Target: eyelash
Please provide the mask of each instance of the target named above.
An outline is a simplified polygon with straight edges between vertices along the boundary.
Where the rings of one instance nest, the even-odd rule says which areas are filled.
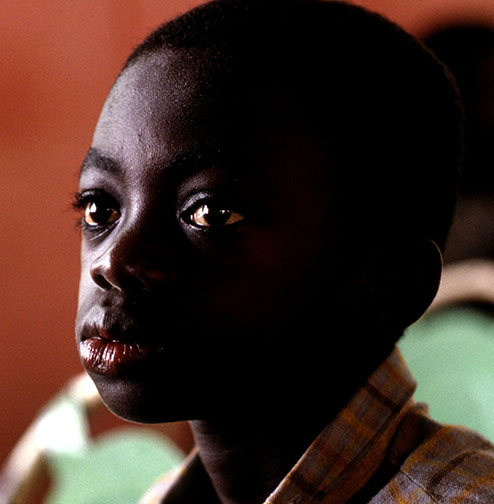
[[[87,209],[89,203],[93,202],[96,203],[103,203],[108,208],[113,208],[119,211],[119,206],[115,199],[108,194],[100,191],[87,191],[83,193],[75,192],[71,207],[80,215]],[[86,216],[82,215],[77,221],[77,225],[81,227],[82,230],[94,233],[100,233],[110,227],[114,223],[112,222],[104,224],[95,224],[91,225],[87,223]]]
[[[232,209],[233,205],[227,204],[212,195],[202,193],[192,196],[178,216],[184,224],[202,233],[210,233],[228,228],[235,227],[245,219],[244,214]],[[120,217],[120,208],[114,198],[105,192],[94,190],[74,194],[72,206],[80,216],[77,223],[84,232],[91,233],[96,236],[111,228],[114,222],[117,222]],[[96,205],[95,212],[101,207],[100,211],[114,210],[119,213],[111,220],[112,214],[101,223],[93,220],[92,224],[87,222],[88,217],[87,210],[91,203]]]
[[[244,212],[240,213],[235,210],[235,206],[227,203],[211,195],[196,194],[190,198],[185,207],[185,209],[181,211],[179,216],[181,221],[190,226],[204,233],[211,233],[219,228],[224,229],[240,223],[245,219]],[[219,216],[220,220],[225,222],[219,223],[218,228],[211,222],[207,226],[208,220],[208,216],[213,219]],[[204,225],[201,225],[193,219],[204,220]],[[213,214],[216,210],[216,216]]]
[[[73,196],[71,203],[71,207],[78,215],[76,222],[76,227],[83,227],[83,219],[81,216],[82,211],[85,209],[87,202],[87,197],[83,196],[80,192],[76,192]]]
[[[72,208],[77,212],[78,212],[82,211],[85,207],[86,202],[87,204],[87,196],[83,196],[81,193],[78,192],[74,193],[73,198],[71,204]]]

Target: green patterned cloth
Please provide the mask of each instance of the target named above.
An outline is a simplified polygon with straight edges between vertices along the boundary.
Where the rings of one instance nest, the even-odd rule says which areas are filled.
[[[184,457],[175,445],[164,436],[155,431],[136,427],[121,428],[110,431],[94,440],[90,440],[88,425],[83,407],[69,396],[63,393],[45,409],[39,427],[41,437],[46,440],[45,450],[52,475],[53,483],[45,504],[135,504],[146,490],[159,476],[180,464]]]
[[[492,441],[494,440],[494,317],[480,310],[464,306],[446,308],[424,317],[407,330],[399,345],[405,359],[418,382],[417,390],[415,396],[418,401],[423,401],[429,404],[431,416],[439,422],[466,426],[478,431]]]

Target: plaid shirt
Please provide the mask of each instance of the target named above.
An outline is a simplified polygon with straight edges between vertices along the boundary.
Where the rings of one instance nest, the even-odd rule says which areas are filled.
[[[478,434],[461,427],[443,426],[431,420],[424,405],[414,403],[412,397],[416,385],[399,352],[396,348],[332,422],[319,435],[296,465],[267,499],[265,504],[364,504],[435,504],[494,503],[494,447]],[[182,467],[156,484],[139,504],[204,503],[213,492],[197,454],[193,452]]]

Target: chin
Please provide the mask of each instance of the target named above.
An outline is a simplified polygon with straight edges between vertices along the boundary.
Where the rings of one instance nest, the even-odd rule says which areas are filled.
[[[89,373],[95,384],[102,400],[105,405],[113,414],[127,421],[139,423],[155,423],[172,422],[192,419],[193,413],[190,409],[191,402],[183,391],[178,389],[176,382],[170,386],[158,384],[150,384],[134,378],[106,377]]]

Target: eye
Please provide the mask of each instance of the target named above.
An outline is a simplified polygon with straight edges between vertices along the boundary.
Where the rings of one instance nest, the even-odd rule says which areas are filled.
[[[86,224],[90,226],[94,226],[105,225],[110,224],[116,221],[120,216],[119,211],[115,209],[99,203],[95,201],[89,201],[84,209],[84,219]]]
[[[90,228],[94,228],[103,226],[107,226],[117,221],[121,215],[117,204],[113,198],[108,195],[90,193],[86,194],[78,195],[74,206],[82,213],[83,221],[83,225]]]
[[[244,220],[244,216],[234,211],[211,202],[197,204],[191,212],[185,212],[185,221],[198,228],[217,228],[231,225]]]

